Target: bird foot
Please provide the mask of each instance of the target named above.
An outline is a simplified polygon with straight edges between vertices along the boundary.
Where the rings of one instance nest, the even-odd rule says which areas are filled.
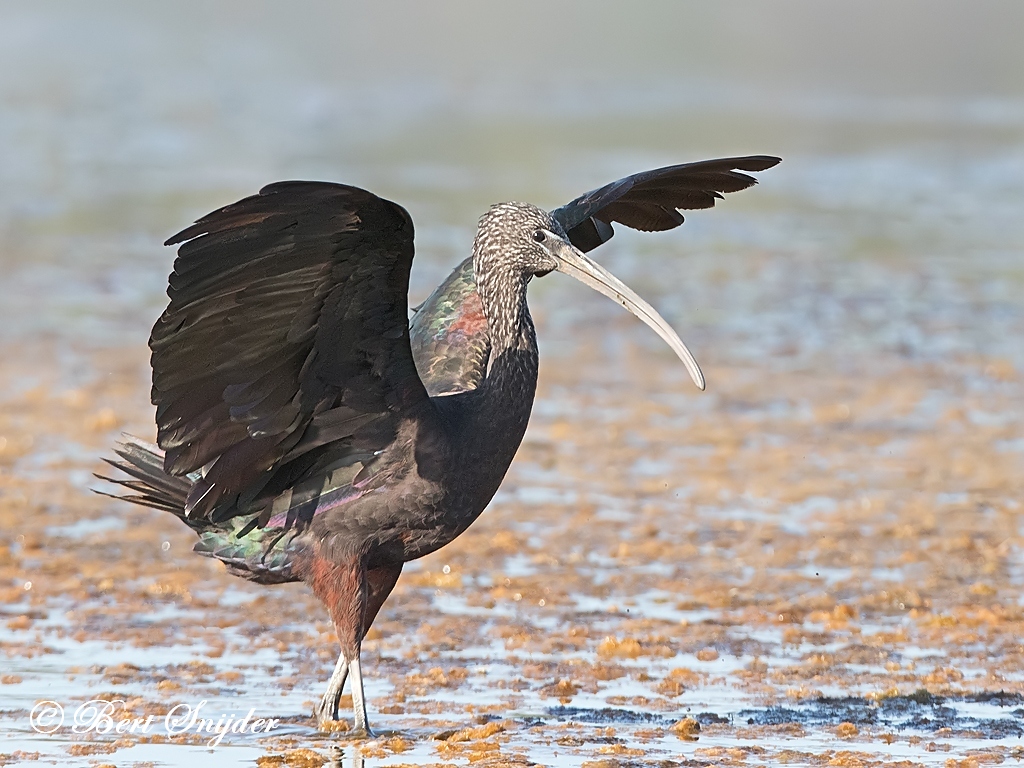
[[[326,734],[338,734],[343,736],[347,739],[360,740],[370,740],[376,738],[377,735],[370,728],[353,728],[349,721],[342,719],[334,719],[321,717],[319,713],[315,713],[317,721],[317,727],[320,732]]]
[[[331,734],[335,733],[342,734],[349,734],[351,727],[348,721],[340,719],[323,718],[318,713],[316,716],[318,731],[325,734]]]
[[[335,702],[322,699],[314,709],[313,714],[316,719],[318,730],[323,733],[330,733],[343,734],[348,738],[363,740],[376,739],[376,734],[368,727],[354,727],[349,720],[338,718]]]
[[[349,726],[348,722],[337,717],[337,703],[335,699],[326,696],[314,707],[313,714],[317,722],[317,726],[319,730],[326,733],[349,731]]]

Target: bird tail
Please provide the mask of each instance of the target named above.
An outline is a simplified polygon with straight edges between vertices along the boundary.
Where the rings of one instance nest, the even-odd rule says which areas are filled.
[[[95,490],[99,494],[172,513],[199,533],[209,527],[209,522],[202,519],[189,519],[184,512],[187,496],[195,481],[192,476],[173,476],[165,473],[163,452],[159,447],[128,434],[122,434],[122,440],[115,444],[114,451],[120,459],[105,459],[103,460],[126,475],[131,479],[117,479],[95,474],[97,478],[127,489],[133,493],[111,494]]]
[[[119,459],[104,459],[107,463],[127,475],[129,479],[116,479],[97,474],[97,478],[128,489],[131,493],[113,494],[95,490],[101,495],[172,513],[199,535],[200,539],[193,548],[196,553],[223,561],[231,573],[258,583],[281,583],[300,580],[293,568],[294,550],[289,547],[275,548],[282,535],[279,530],[258,528],[253,516],[234,517],[220,522],[213,522],[204,516],[187,517],[185,507],[189,492],[200,476],[196,473],[180,476],[169,475],[164,469],[164,455],[159,447],[125,433],[113,449]]]

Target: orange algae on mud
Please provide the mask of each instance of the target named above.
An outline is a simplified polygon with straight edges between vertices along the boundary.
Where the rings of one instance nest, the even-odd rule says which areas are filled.
[[[310,749],[293,749],[283,753],[268,755],[257,758],[256,762],[259,768],[320,768],[328,762],[328,758],[320,753]]]
[[[696,741],[701,729],[699,722],[692,717],[688,717],[676,722],[668,729],[675,734],[681,739],[688,741]]]
[[[839,738],[848,739],[858,736],[860,732],[857,726],[849,722],[841,722],[835,729],[835,733]]]
[[[562,703],[568,703],[580,690],[580,686],[568,678],[563,678],[555,682],[540,689],[539,694],[543,697],[553,697],[558,699]]]
[[[390,736],[375,747],[408,760],[515,764],[517,748],[552,750],[596,763],[647,759],[621,750],[644,749],[651,762],[689,757],[726,764],[752,743],[766,753],[746,752],[748,762],[879,763],[890,746],[959,761],[996,759],[998,751],[967,755],[991,731],[952,727],[947,733],[902,728],[915,712],[936,719],[942,707],[988,706],[994,720],[1019,705],[1024,694],[1024,614],[1019,599],[1019,453],[998,447],[1024,438],[1020,375],[1010,371],[981,393],[966,384],[987,362],[940,369],[891,359],[856,386],[840,373],[720,365],[714,399],[664,406],[672,377],[668,360],[637,358],[616,386],[579,388],[581,378],[601,379],[583,358],[547,366],[541,392],[549,411],[540,411],[502,493],[486,515],[450,547],[410,567],[368,638],[366,666],[381,678],[371,708]],[[16,387],[0,388],[0,434],[20,453],[0,452],[0,525],[18,534],[0,548],[0,596],[5,599],[0,655],[19,664],[3,681],[5,692],[42,682],[27,660],[80,644],[89,652],[67,657],[85,695],[133,700],[132,711],[164,714],[176,703],[221,696],[218,713],[259,694],[261,716],[283,714],[302,735],[294,747],[349,745],[344,733],[316,735],[307,717],[318,685],[334,661],[319,650],[334,639],[327,618],[302,588],[254,589],[190,553],[191,533],[159,515],[113,507],[67,479],[91,469],[111,437],[86,421],[109,406],[128,430],[144,432],[149,421],[138,349],[90,352],[92,364],[112,375],[76,386],[72,397],[55,384],[15,398]],[[821,697],[849,700],[853,712],[814,722],[757,722],[770,706],[812,713]],[[874,708],[909,714],[850,736],[840,728],[847,718]],[[794,748],[793,740],[810,737],[836,743],[855,737],[858,750]],[[669,728],[689,718],[700,726],[700,755]],[[46,445],[72,441],[83,458],[46,460]],[[510,726],[467,741],[452,740],[461,731],[492,727],[481,715]],[[138,743],[204,743],[194,736],[151,734]],[[260,742],[282,766],[286,741],[270,736]],[[21,469],[31,460],[44,467],[48,482],[38,483]],[[33,359],[13,354],[0,377]],[[955,393],[928,418],[937,391]],[[177,654],[172,662],[143,654],[166,649]],[[428,736],[448,731],[440,750]],[[1005,414],[1001,420],[979,420],[978,413]],[[984,704],[997,693],[1008,706]],[[36,375],[55,362],[35,362]]]
[[[639,642],[633,638],[626,638],[621,640],[610,636],[603,639],[597,648],[598,655],[608,657],[637,658],[643,654],[643,650]]]
[[[445,741],[452,743],[461,742],[476,741],[486,739],[510,729],[513,725],[508,722],[490,722],[480,726],[467,728],[457,731],[446,738]]]

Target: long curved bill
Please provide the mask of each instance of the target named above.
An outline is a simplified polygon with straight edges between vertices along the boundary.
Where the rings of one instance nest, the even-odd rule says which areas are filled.
[[[700,368],[692,354],[676,333],[654,308],[612,274],[571,245],[554,235],[558,245],[550,250],[558,263],[556,270],[572,277],[617,302],[648,325],[672,348],[685,365],[693,381],[699,389],[705,390],[705,380]]]

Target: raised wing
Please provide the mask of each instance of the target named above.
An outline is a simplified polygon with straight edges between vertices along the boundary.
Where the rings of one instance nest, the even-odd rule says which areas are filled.
[[[152,402],[157,406],[158,444],[165,451],[164,468],[169,475],[202,474],[188,494],[187,514],[220,518],[253,511],[253,499],[269,499],[307,478],[317,487],[308,489],[312,502],[325,487],[311,470],[348,473],[343,467],[368,462],[394,440],[400,422],[429,407],[429,398],[415,370],[409,343],[407,290],[413,251],[413,223],[404,208],[355,187],[319,182],[283,182],[264,187],[260,193],[207,215],[166,242],[180,245],[168,291],[170,302],[151,334],[153,377]],[[321,456],[324,445],[332,449],[329,461]],[[346,477],[340,488],[359,479]]]
[[[675,228],[685,221],[679,210],[711,208],[726,193],[738,191],[756,184],[756,179],[739,171],[755,172],[765,170],[779,163],[781,159],[764,155],[711,160],[671,166],[644,172],[624,178],[587,193],[552,212],[552,216],[564,227],[572,244],[585,253],[613,237],[612,223],[618,223],[642,231],[660,231]]]

